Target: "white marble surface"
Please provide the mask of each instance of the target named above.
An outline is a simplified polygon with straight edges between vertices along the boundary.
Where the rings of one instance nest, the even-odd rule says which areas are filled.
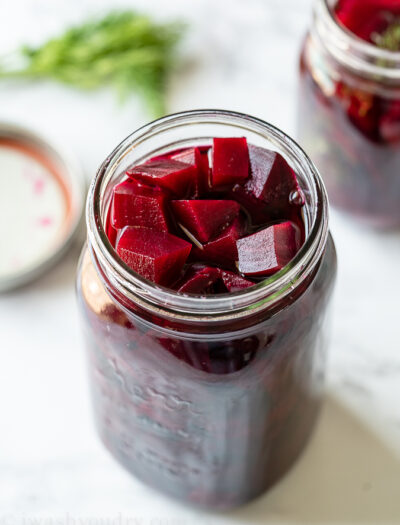
[[[326,402],[318,428],[307,451],[289,475],[269,493],[251,505],[229,514],[217,515],[194,511],[161,497],[128,476],[101,447],[93,430],[87,388],[83,349],[74,294],[74,275],[79,249],[78,244],[53,271],[28,287],[0,297],[0,525],[91,525],[304,524],[362,524],[378,525],[400,524],[400,232],[381,234],[363,229],[337,213],[332,216],[332,228],[338,248],[340,268],[334,311],[334,330],[330,356]],[[180,16],[191,25],[184,48],[185,64],[170,84],[169,111],[203,107],[220,107],[248,112],[273,122],[292,134],[294,130],[297,50],[310,17],[310,0],[134,0],[116,3],[111,0],[2,0],[0,7],[0,48],[3,52],[26,40],[34,42],[87,14],[115,4],[137,6],[163,18]],[[99,163],[116,143],[149,117],[135,98],[121,109],[107,91],[89,96],[48,83],[17,85],[4,82],[0,84],[0,118],[31,125],[62,142],[78,155],[89,179]]]

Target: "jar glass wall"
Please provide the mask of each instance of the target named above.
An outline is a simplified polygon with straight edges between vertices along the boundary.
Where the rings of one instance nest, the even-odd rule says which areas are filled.
[[[332,204],[356,215],[365,222],[379,226],[396,226],[400,224],[400,54],[381,49],[358,38],[338,24],[332,11],[336,0],[316,0],[312,26],[305,40],[301,54],[297,128],[299,140],[321,171]]]
[[[290,138],[266,123],[244,115],[219,111],[195,111],[164,118],[137,131],[122,143],[103,164],[91,186],[87,206],[88,245],[82,256],[78,274],[78,294],[87,346],[90,380],[96,424],[104,444],[125,467],[143,481],[165,493],[189,503],[210,508],[230,508],[246,502],[260,494],[287,471],[303,449],[312,431],[321,402],[327,337],[326,329],[328,308],[336,273],[336,257],[333,242],[328,233],[327,199],[319,175],[304,153]],[[108,240],[103,228],[113,185],[120,180],[127,167],[169,150],[196,144],[209,144],[215,136],[247,136],[248,142],[279,151],[295,169],[306,200],[304,219],[307,235],[305,244],[292,262],[278,274],[243,292],[203,297],[181,295],[153,284],[139,277],[120,261]]]

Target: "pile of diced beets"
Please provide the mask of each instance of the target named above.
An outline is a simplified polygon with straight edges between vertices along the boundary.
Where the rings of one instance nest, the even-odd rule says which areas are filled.
[[[106,228],[107,234],[119,257],[132,269],[146,279],[179,292],[205,295],[240,291],[281,270],[296,255],[304,240],[304,229],[301,211],[304,201],[295,173],[282,156],[275,152],[248,144],[246,138],[214,138],[212,146],[194,147],[168,153],[132,167],[126,172],[127,178],[114,187]]]

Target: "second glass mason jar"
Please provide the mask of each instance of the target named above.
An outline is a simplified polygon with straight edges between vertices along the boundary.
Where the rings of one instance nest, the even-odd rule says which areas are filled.
[[[324,187],[312,163],[300,148],[285,134],[260,120],[236,113],[203,110],[173,115],[141,128],[126,139],[102,164],[90,188],[87,209],[88,244],[82,255],[78,273],[78,295],[86,339],[93,404],[97,429],[105,445],[124,467],[152,487],[188,503],[209,508],[225,509],[242,504],[259,495],[285,473],[302,451],[311,433],[320,407],[325,365],[327,312],[336,273],[336,257],[333,242],[328,232],[328,206]],[[108,240],[104,228],[112,188],[122,178],[127,167],[173,149],[212,143],[212,137],[246,136],[249,143],[279,151],[295,169],[305,197],[304,218],[307,237],[305,243],[293,261],[276,275],[242,292],[212,296],[182,295],[149,282],[128,268],[118,257]]]
[[[301,56],[299,97],[298,104],[298,138],[323,175],[331,201],[335,205],[358,216],[365,222],[377,226],[390,227],[400,225],[400,53],[381,49],[360,39],[341,26],[336,20],[333,11],[337,0],[316,0],[312,26],[305,40]]]

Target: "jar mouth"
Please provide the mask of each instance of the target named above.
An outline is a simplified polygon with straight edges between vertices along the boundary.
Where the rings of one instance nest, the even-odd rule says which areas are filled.
[[[87,200],[86,215],[89,242],[96,260],[112,286],[117,288],[136,304],[159,315],[171,316],[175,318],[208,321],[235,316],[245,316],[276,303],[290,293],[304,281],[317,264],[324,250],[328,235],[328,202],[325,187],[317,170],[307,155],[297,143],[287,135],[272,125],[257,118],[240,113],[222,110],[195,110],[170,115],[145,125],[128,136],[107,158],[100,167],[90,186]],[[274,275],[247,289],[235,293],[201,296],[190,294],[185,295],[160,286],[142,277],[131,269],[118,257],[107,236],[103,225],[104,215],[104,194],[105,188],[126,158],[128,154],[151,138],[171,129],[179,130],[201,124],[219,124],[231,127],[244,135],[250,132],[274,145],[285,157],[295,170],[308,184],[306,195],[314,210],[307,209],[306,224],[306,238],[302,247],[293,260],[284,268]]]
[[[361,74],[368,76],[380,77],[385,80],[391,81],[396,81],[400,80],[400,52],[382,49],[368,42],[363,40],[340,24],[336,19],[333,10],[336,0],[316,0],[313,13],[315,25],[318,34],[323,45],[339,62]]]

